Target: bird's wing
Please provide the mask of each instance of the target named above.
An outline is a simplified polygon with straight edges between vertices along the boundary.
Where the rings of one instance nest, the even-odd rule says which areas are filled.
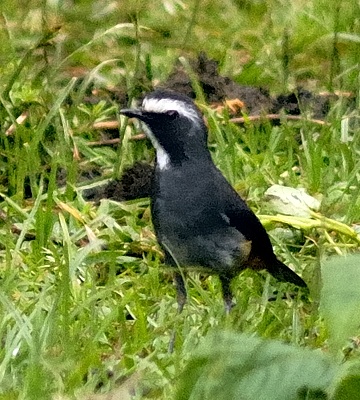
[[[223,211],[227,218],[229,224],[237,229],[251,244],[251,248],[249,261],[250,263],[249,267],[256,269],[266,269],[276,278],[281,281],[285,281],[293,283],[298,286],[303,287],[307,286],[305,282],[298,275],[276,258],[268,234],[258,218],[243,200],[230,185],[219,184],[223,189],[219,201],[224,207]]]
[[[248,206],[244,200],[240,197],[230,184],[225,185],[221,184],[220,201],[223,205],[223,212],[228,219],[229,225],[234,227],[245,236],[246,239],[252,242],[252,253],[257,256],[262,256],[268,260],[275,258],[270,240],[266,231],[259,220],[254,213]]]

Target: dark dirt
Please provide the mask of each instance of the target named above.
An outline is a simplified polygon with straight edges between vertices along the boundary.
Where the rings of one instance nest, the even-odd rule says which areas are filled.
[[[258,113],[262,111],[269,111],[272,107],[272,100],[267,90],[250,86],[240,85],[231,80],[230,78],[221,76],[218,70],[218,63],[214,60],[208,59],[204,53],[200,53],[198,59],[191,62],[191,67],[197,78],[208,103],[221,103],[226,100],[231,99],[240,99],[245,105],[244,112],[251,114]],[[160,88],[173,90],[184,94],[195,99],[195,93],[192,87],[191,80],[180,61],[174,68],[167,81],[159,85]]]
[[[244,85],[240,85],[229,78],[220,75],[218,69],[218,63],[214,60],[208,59],[204,53],[201,53],[198,58],[190,63],[195,74],[204,93],[206,100],[210,103],[220,103],[226,100],[233,99],[240,99],[245,105],[242,112],[249,115],[257,115],[260,113],[271,114],[283,111],[288,114],[293,115],[300,115],[302,111],[310,112],[311,117],[316,118],[325,118],[330,108],[330,102],[336,100],[337,96],[333,95],[328,95],[322,96],[314,94],[300,87],[296,89],[293,93],[286,94],[282,94],[276,97],[272,97],[267,89]],[[159,87],[176,91],[187,95],[192,98],[195,98],[195,93],[192,87],[191,80],[181,63],[177,63],[167,81],[159,85]]]
[[[151,189],[151,183],[154,170],[153,165],[142,162],[137,162],[132,166],[125,169],[120,180],[112,180],[109,184],[84,191],[83,196],[89,201],[93,201],[97,203],[102,199],[106,198],[117,201],[133,200],[139,198],[149,197]]]

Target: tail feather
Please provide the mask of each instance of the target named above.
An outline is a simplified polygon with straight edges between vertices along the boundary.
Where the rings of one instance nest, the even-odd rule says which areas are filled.
[[[304,280],[282,262],[276,259],[276,260],[273,266],[272,264],[271,270],[269,267],[268,270],[277,280],[284,282],[289,282],[301,287],[307,288],[307,285]]]

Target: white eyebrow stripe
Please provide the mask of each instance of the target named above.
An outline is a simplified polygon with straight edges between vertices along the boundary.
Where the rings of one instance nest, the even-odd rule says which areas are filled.
[[[193,121],[194,123],[199,124],[199,116],[197,112],[191,106],[181,101],[167,98],[158,99],[152,98],[145,98],[142,105],[143,109],[148,112],[165,113],[169,111],[177,111],[180,115],[185,117]]]

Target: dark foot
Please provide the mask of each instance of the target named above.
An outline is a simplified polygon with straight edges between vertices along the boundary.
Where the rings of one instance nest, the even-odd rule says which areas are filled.
[[[232,300],[231,298],[229,299],[224,299],[225,313],[226,315],[230,315],[229,314],[231,310],[235,304]]]
[[[220,276],[221,286],[222,284],[222,289],[226,315],[228,315],[234,305],[232,298],[233,298],[230,286],[231,278],[226,277],[224,276]]]
[[[187,295],[185,286],[184,281],[181,274],[179,273],[175,273],[174,276],[174,281],[176,288],[177,292],[178,314],[180,314],[183,310],[184,306],[186,302]],[[168,349],[169,353],[173,353],[176,337],[176,329],[173,329],[171,335]]]
[[[185,286],[184,281],[181,274],[179,273],[175,273],[174,276],[174,282],[176,287],[177,293],[178,313],[180,314],[183,310],[184,306],[186,302],[187,295]]]
[[[168,348],[168,352],[171,354],[173,353],[175,344],[176,335],[176,331],[174,328],[171,333],[171,335]]]

